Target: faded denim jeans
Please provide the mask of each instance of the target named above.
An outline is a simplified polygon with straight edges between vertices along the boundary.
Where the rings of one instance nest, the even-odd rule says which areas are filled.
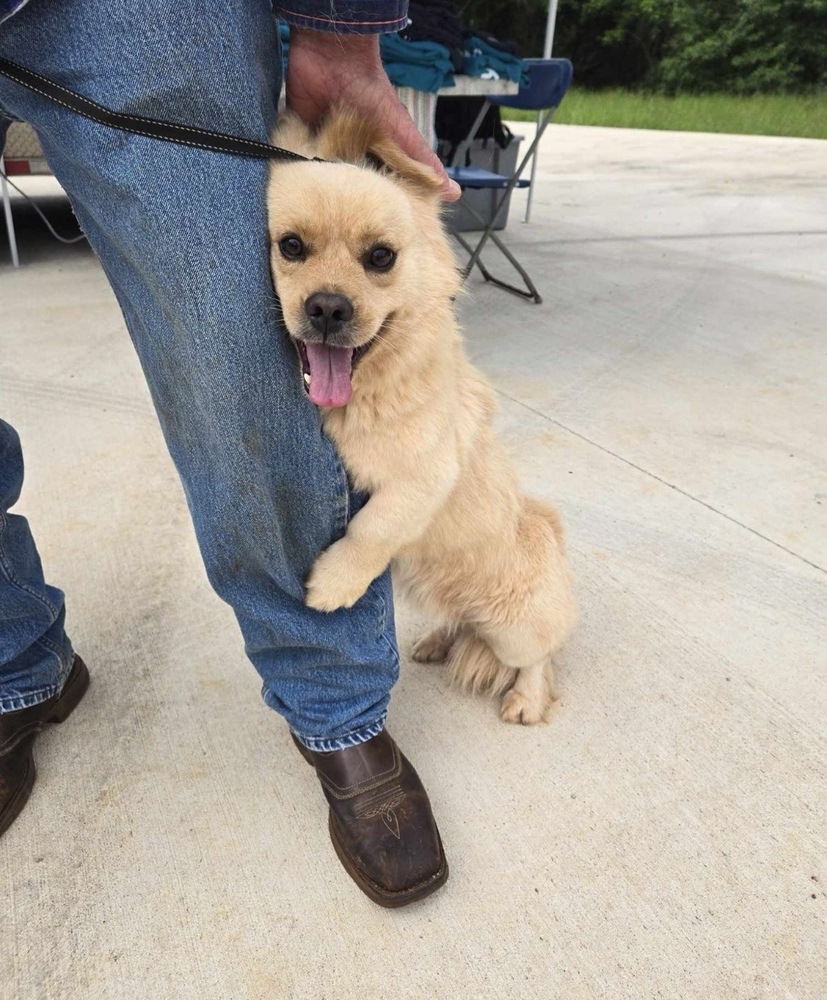
[[[32,124],[113,287],[140,359],[171,455],[181,477],[211,585],[236,613],[249,657],[263,680],[263,697],[311,750],[331,750],[361,742],[381,731],[398,668],[389,573],[377,580],[353,609],[323,615],[303,606],[303,583],[316,556],[342,534],[358,503],[332,445],[322,432],[319,414],[305,394],[296,354],[278,320],[269,268],[265,207],[266,163],[125,134],[93,123],[0,77],[0,119],[19,118]],[[281,69],[276,26],[267,0],[237,3],[106,0],[33,0],[0,27],[0,55],[114,109],[266,141],[276,118]],[[59,689],[71,666],[72,649],[64,631],[64,595],[46,583],[27,521],[9,510],[18,500],[24,476],[19,439],[10,424],[0,420],[0,711],[10,711],[45,700]]]

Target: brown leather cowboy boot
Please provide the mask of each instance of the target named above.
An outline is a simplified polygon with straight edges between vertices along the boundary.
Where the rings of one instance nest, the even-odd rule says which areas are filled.
[[[89,675],[85,665],[79,656],[75,655],[71,671],[61,691],[46,701],[25,709],[0,714],[0,836],[6,831],[22,810],[31,793],[36,774],[33,756],[33,747],[37,734],[48,725],[63,722],[80,702],[89,685]]]
[[[362,891],[382,907],[400,907],[431,894],[444,884],[448,876],[448,866],[427,795],[416,772],[387,732],[383,732],[369,741],[343,750],[327,753],[310,751],[293,738],[300,752],[315,768],[330,807],[328,831],[340,861]]]

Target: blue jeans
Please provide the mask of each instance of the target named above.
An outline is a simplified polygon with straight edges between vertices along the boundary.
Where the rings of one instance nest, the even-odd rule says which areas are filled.
[[[147,380],[171,455],[180,474],[211,584],[236,613],[250,658],[263,680],[263,697],[311,750],[332,750],[362,742],[381,731],[398,665],[389,574],[378,579],[354,608],[324,615],[303,606],[303,583],[317,555],[342,534],[363,497],[354,496],[333,446],[322,432],[319,413],[306,396],[296,354],[278,318],[270,275],[264,198],[268,164],[125,134],[95,124],[0,77],[0,115],[32,123],[118,298]],[[140,5],[123,0],[35,0],[0,27],[0,54],[114,109],[267,141],[276,117],[281,71],[277,31],[268,0],[227,5],[216,0],[144,0]],[[10,425],[0,420],[0,711],[11,711],[48,698],[59,689],[71,664],[71,647],[64,633],[64,594],[45,583],[26,519],[7,513],[21,490],[23,467],[18,438]]]

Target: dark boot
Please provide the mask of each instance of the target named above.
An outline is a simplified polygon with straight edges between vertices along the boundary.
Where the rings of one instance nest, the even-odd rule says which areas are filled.
[[[431,894],[447,881],[448,866],[427,795],[416,772],[385,731],[366,742],[340,751],[324,753],[310,751],[293,738],[301,753],[315,768],[330,807],[329,832],[338,857],[359,888],[375,902],[385,907],[400,907]]]
[[[89,675],[85,665],[79,656],[75,656],[72,669],[61,691],[50,699],[28,708],[0,714],[0,836],[6,831],[22,810],[31,793],[36,774],[33,756],[33,747],[37,734],[48,725],[63,722],[79,703],[89,685]]]

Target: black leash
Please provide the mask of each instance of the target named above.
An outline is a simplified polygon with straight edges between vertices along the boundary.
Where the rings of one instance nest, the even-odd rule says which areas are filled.
[[[277,159],[296,162],[313,162],[308,158],[288,150],[257,141],[154,119],[113,111],[32,71],[0,57],[0,74],[28,89],[80,115],[105,126],[159,140],[233,155],[263,159]],[[315,162],[324,162],[315,157]]]

